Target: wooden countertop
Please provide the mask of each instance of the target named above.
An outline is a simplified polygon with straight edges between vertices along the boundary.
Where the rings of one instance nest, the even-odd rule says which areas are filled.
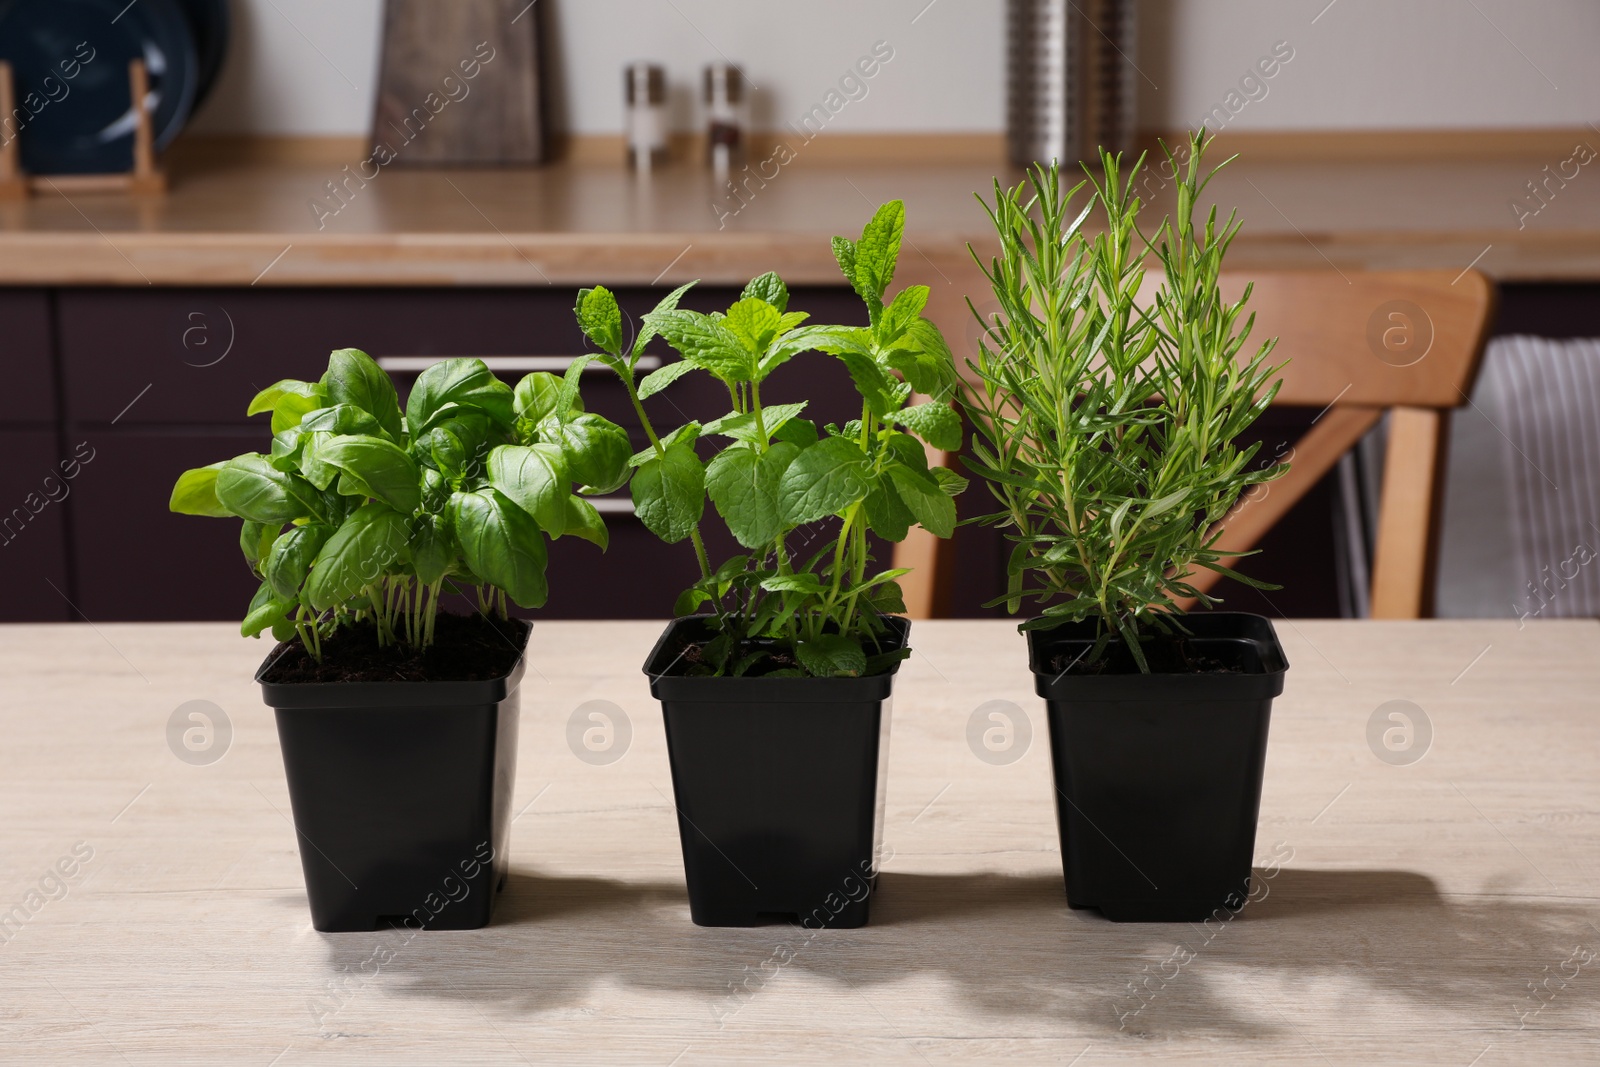
[[[827,236],[857,233],[875,204],[897,196],[908,200],[910,237],[928,277],[968,288],[973,277],[964,244],[988,240],[987,222],[971,194],[1017,176],[992,162],[852,163],[805,151],[762,187],[752,182],[745,206],[699,166],[678,162],[643,182],[618,165],[578,162],[531,170],[383,168],[363,186],[351,177],[341,210],[325,183],[346,180],[365,157],[357,151],[312,162],[262,164],[207,156],[174,168],[174,188],[168,197],[141,200],[113,194],[43,192],[31,201],[0,204],[0,285],[494,285],[667,284],[695,278],[737,284],[766,269],[778,269],[793,284],[837,282]],[[1220,204],[1239,208],[1246,227],[1229,262],[1234,269],[1477,268],[1505,280],[1600,279],[1600,178],[1584,172],[1554,191],[1538,214],[1519,219],[1509,205],[1517,196],[1535,204],[1526,185],[1566,158],[1547,149],[1493,159],[1292,159],[1248,151],[1212,185]]]
[[[0,908],[38,905],[0,947],[0,1043],[21,1061],[57,1063],[524,1063],[592,1061],[673,1064],[776,1062],[1124,1062],[1497,1065],[1600,1062],[1600,802],[1599,627],[1594,621],[1280,623],[1292,670],[1274,712],[1257,854],[1284,860],[1266,895],[1224,926],[1118,925],[1065,907],[1041,703],[1032,694],[1021,638],[1006,622],[918,622],[895,696],[883,875],[870,926],[805,938],[792,928],[699,929],[689,923],[660,715],[637,668],[659,631],[655,623],[548,623],[536,627],[525,681],[509,885],[490,928],[464,933],[317,934],[310,927],[272,716],[248,679],[266,648],[223,625],[0,626]],[[609,767],[581,763],[564,744],[565,721],[580,702],[613,700],[632,718],[632,750]],[[165,730],[175,707],[192,699],[215,701],[232,720],[232,747],[211,766],[187,766],[168,751]],[[989,700],[1012,700],[1032,718],[1032,748],[1010,767],[979,762],[964,741],[969,714]],[[1432,722],[1432,748],[1410,767],[1381,763],[1365,740],[1373,710],[1396,698],[1416,702]],[[45,876],[77,847],[80,860],[61,892]],[[754,981],[753,992],[729,1013],[729,985]],[[797,953],[787,967],[762,967],[780,943]]]

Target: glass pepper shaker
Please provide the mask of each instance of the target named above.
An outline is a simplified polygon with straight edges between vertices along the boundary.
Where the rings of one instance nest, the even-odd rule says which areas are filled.
[[[704,73],[703,96],[708,121],[707,138],[708,162],[717,174],[724,175],[742,162],[745,149],[746,95],[742,74],[738,67],[725,63],[712,63],[707,66]]]

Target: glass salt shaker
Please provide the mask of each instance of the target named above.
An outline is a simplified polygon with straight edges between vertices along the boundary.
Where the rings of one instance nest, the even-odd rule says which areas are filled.
[[[664,67],[640,60],[625,67],[625,123],[629,166],[636,171],[646,172],[666,161],[668,153],[668,127],[666,107],[666,88]]]

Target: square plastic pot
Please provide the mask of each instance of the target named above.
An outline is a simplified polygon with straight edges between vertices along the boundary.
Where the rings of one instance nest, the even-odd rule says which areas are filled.
[[[1046,699],[1058,822],[1068,902],[1074,908],[1095,908],[1116,921],[1194,921],[1243,904],[1249,891],[1272,701],[1282,690],[1287,663],[1269,619],[1241,613],[1206,613],[1183,618],[1197,650],[1239,667],[1239,673],[1074,675],[1051,665],[1073,659],[1094,642],[1093,621],[1027,633],[1037,693]]]
[[[319,931],[368,931],[394,924],[433,930],[474,929],[487,924],[506,873],[510,805],[514,786],[519,714],[518,686],[525,670],[522,657],[505,677],[485,681],[277,684],[261,681],[273,661],[270,657],[257,674],[266,704],[274,708],[313,925]]]
[[[862,678],[772,678],[686,677],[669,673],[686,642],[711,637],[698,617],[670,623],[645,665],[653,694],[662,703],[692,921],[701,926],[750,926],[772,921],[797,922],[810,928],[857,928],[867,922],[882,833],[894,671]],[[896,648],[905,643],[910,623],[889,619]]]

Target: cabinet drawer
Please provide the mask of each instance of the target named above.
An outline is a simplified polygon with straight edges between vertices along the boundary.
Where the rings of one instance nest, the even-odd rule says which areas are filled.
[[[53,431],[0,430],[0,454],[6,457],[0,465],[0,590],[0,622],[67,621],[72,615],[66,598],[70,596],[64,542],[64,510],[77,492],[101,473],[77,461],[71,454],[61,457]]]
[[[81,290],[61,293],[61,351],[68,421],[93,426],[208,425],[247,424],[244,409],[257,390],[281,378],[317,378],[333,348],[357,347],[388,363],[403,398],[429,360],[458,356],[494,357],[504,380],[515,382],[534,358],[542,369],[556,369],[588,347],[572,316],[574,291],[552,289],[479,290]],[[646,403],[652,418],[673,425],[688,418],[711,419],[727,411],[726,389],[698,374],[685,379]],[[858,321],[864,315],[850,291],[821,288],[795,292],[791,308],[811,312],[817,321]],[[623,389],[603,368],[585,376],[584,393],[588,408],[623,424],[636,421]],[[617,293],[625,312],[624,335],[632,337],[637,322],[663,294],[657,289],[629,289]],[[826,392],[849,398],[849,378],[829,360],[808,362]],[[690,293],[683,306],[712,311],[737,298],[735,290],[708,288]],[[774,388],[818,388],[790,366],[779,371]],[[822,406],[823,421],[841,421],[855,416],[853,401]],[[650,350],[656,359],[676,358],[660,340]]]
[[[4,328],[4,339],[0,343],[0,366],[6,377],[3,405],[0,409],[0,425],[54,424],[56,417],[55,390],[51,356],[49,294],[44,291],[0,291],[0,322]]]

